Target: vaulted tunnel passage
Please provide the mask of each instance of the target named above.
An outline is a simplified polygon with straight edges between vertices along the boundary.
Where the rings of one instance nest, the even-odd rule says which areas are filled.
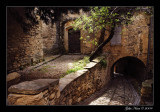
[[[142,61],[137,58],[129,56],[127,57],[121,58],[115,62],[111,68],[111,75],[112,77],[121,76],[121,75],[127,77],[127,76],[135,78],[138,82],[140,82],[144,81],[146,73],[145,69],[145,65]]]

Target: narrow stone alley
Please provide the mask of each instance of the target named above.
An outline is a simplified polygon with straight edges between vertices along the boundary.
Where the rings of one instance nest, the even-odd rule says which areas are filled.
[[[79,105],[139,105],[140,101],[140,97],[135,90],[128,80],[124,77],[122,76],[120,76],[115,78],[110,81],[109,85],[103,88],[99,91],[96,92],[88,98],[78,104]]]

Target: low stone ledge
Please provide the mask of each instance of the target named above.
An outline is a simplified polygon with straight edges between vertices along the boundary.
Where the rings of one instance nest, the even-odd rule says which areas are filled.
[[[15,72],[8,74],[6,78],[7,78],[7,88],[8,88],[12,85],[16,84],[20,82],[21,75],[19,73]]]
[[[141,104],[143,105],[147,104],[145,103],[149,101],[150,102],[152,102],[153,98],[152,100],[153,94],[153,88],[152,87],[153,83],[153,79],[149,79],[151,80],[144,80],[146,81],[142,82],[141,95]]]
[[[55,84],[58,84],[59,82],[59,80],[57,79],[38,79],[36,80],[31,81],[27,81],[17,84],[18,85],[13,85],[10,87],[9,87],[8,91],[11,93],[26,94],[37,94],[48,88],[50,87],[48,86],[51,86]]]
[[[96,58],[96,59],[88,64],[84,68],[83,70],[80,70],[74,73],[69,74],[64,77],[61,79],[60,80],[60,89],[61,93],[59,99],[59,101],[57,105],[75,105],[80,102],[87,98],[97,90],[98,90],[104,86],[107,82],[105,79],[106,79],[107,75],[105,70],[107,69],[103,67],[102,67],[100,63],[100,60],[101,62],[102,58]]]
[[[96,62],[91,62],[87,64],[84,68],[85,69],[89,69],[93,67],[98,63]]]
[[[82,70],[80,70],[74,73],[69,74],[58,80],[58,82],[54,79],[42,79],[31,81],[27,81],[13,86],[9,88],[9,91],[13,93],[8,95],[8,101],[10,105],[74,105],[87,98],[97,90],[99,90],[105,83],[107,75],[104,67],[102,67],[100,63],[101,59],[97,58],[92,62],[91,62]],[[52,83],[52,81],[56,82],[58,83]]]
[[[65,87],[67,85],[72,81],[74,80],[72,79],[68,79],[64,78],[60,80],[60,85],[59,88],[61,92]]]
[[[141,95],[143,97],[150,97],[150,96],[152,93],[152,88],[153,80],[152,79],[150,80],[146,80],[143,82],[142,82]]]
[[[84,70],[80,70],[74,73],[72,73],[68,75],[64,76],[66,77],[61,78],[59,82],[59,86],[60,92],[70,83],[80,76],[84,74],[84,73],[88,71],[87,69],[82,69]]]
[[[104,56],[99,56],[101,57],[98,57],[92,60],[92,62],[96,62],[97,63],[101,61],[101,60],[105,58]]]
[[[10,87],[9,90],[11,92],[8,96],[8,105],[55,105],[56,101],[57,102],[60,95],[59,86],[59,80],[57,79],[38,79],[36,80],[30,81],[26,81]]]
[[[16,72],[14,72],[7,75],[7,82],[15,79],[20,77],[20,74]]]
[[[18,94],[9,94],[8,97],[8,105],[47,105],[48,103],[47,99],[43,98],[44,93],[42,91],[40,94],[34,95],[26,95],[20,94],[22,95]]]
[[[143,82],[142,83],[142,87],[147,87],[151,88],[153,86],[151,86],[153,83],[153,79],[149,79],[151,80],[146,80]]]

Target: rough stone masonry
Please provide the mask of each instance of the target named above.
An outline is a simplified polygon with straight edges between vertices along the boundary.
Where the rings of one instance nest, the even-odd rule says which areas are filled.
[[[103,67],[100,62],[101,58],[97,58],[88,64],[87,65],[83,70],[80,70],[74,73],[72,73],[58,80],[56,79],[39,79],[31,81],[27,81],[19,83],[20,84],[10,86],[8,90],[10,93],[8,96],[8,105],[74,105],[87,98],[96,91],[99,90],[105,86],[109,82],[110,78],[110,76],[106,74],[106,67]]]
[[[58,79],[36,79],[38,80],[31,81],[27,81],[20,83],[16,85],[11,86],[8,91],[11,93],[8,96],[8,105],[54,105],[56,100],[57,100],[60,95],[60,92],[58,87],[59,81]]]

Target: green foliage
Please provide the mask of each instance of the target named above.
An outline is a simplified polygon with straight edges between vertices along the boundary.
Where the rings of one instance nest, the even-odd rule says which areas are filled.
[[[107,61],[104,59],[103,58],[100,62],[101,66],[105,68],[106,66],[107,68]]]
[[[80,17],[76,19],[74,24],[72,24],[72,25],[74,29],[75,30],[79,29],[86,30],[91,34],[97,35],[99,31],[103,30],[101,29],[106,29],[106,26],[113,27],[114,27],[114,23],[117,26],[125,24],[130,24],[132,23],[132,19],[131,18],[134,13],[135,10],[146,11],[147,14],[149,14],[153,12],[153,7],[142,6],[140,7],[90,7],[90,11],[88,15],[84,14]],[[97,45],[97,41],[93,42],[91,42],[92,44]],[[81,37],[81,40],[89,37],[83,37],[83,39]],[[85,42],[83,43],[86,43],[86,39]]]
[[[74,68],[67,70],[66,74],[71,74],[69,73],[75,72],[79,70],[82,70],[84,68],[81,66],[75,66]]]
[[[80,37],[80,40],[84,39],[82,38],[84,37]]]
[[[142,13],[142,11],[146,13],[144,14],[153,15],[154,8],[150,6],[140,6],[136,8],[137,11],[141,11]]]
[[[74,21],[76,22],[72,24],[72,25],[75,31],[76,30],[78,29],[87,30],[89,34],[92,34],[97,35],[102,29],[106,29],[106,26],[113,27],[114,22],[116,25],[117,23],[117,25],[122,23],[122,19],[124,22],[124,20],[129,21],[129,17],[124,15],[131,15],[131,12],[126,12],[126,14],[123,13],[123,14],[117,12],[116,9],[119,9],[116,7],[90,7],[90,11],[88,15],[85,14]],[[98,44],[97,40],[93,40],[90,42],[96,46],[98,45]],[[82,40],[86,39],[83,37],[84,38],[79,38]],[[89,36],[85,37],[88,38],[89,38]],[[85,41],[84,43],[86,43]]]
[[[90,62],[89,59],[89,57],[87,56],[85,57],[81,60],[73,63],[73,68],[72,68],[68,70],[67,70],[66,74],[71,74],[69,73],[75,72],[79,70],[82,70],[84,66],[85,68],[86,64]]]
[[[84,15],[77,19],[76,19],[74,24],[73,25],[73,26],[75,30],[78,29],[86,30],[87,29],[89,33],[93,33],[94,31],[94,33],[99,29],[103,29],[101,28],[106,27],[106,19],[109,14],[109,12],[108,7],[100,7],[102,8],[96,7],[91,7],[90,10],[90,15],[88,16],[89,15]]]

